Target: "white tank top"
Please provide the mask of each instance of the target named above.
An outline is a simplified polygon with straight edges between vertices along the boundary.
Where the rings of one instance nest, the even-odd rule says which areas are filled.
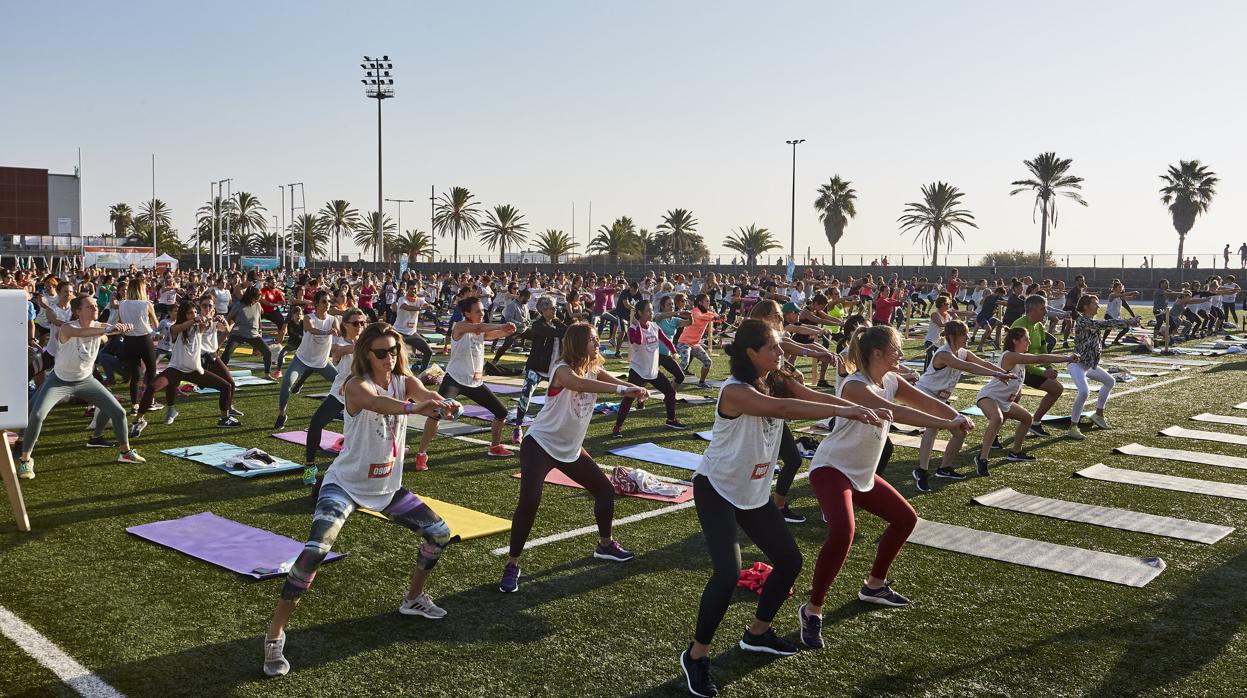
[[[118,315],[120,322],[133,325],[132,329],[125,333],[126,336],[138,337],[151,335],[153,331],[149,317],[150,301],[144,300],[122,300],[118,306]]]
[[[597,396],[595,393],[577,392],[564,387],[548,390],[546,403],[538,413],[528,431],[528,436],[534,439],[548,455],[560,462],[569,463],[576,461],[580,455],[584,438],[591,420]],[[551,379],[560,367],[568,365],[559,360],[551,369]]]
[[[928,319],[929,323],[927,331],[925,336],[924,341],[939,345],[942,341],[942,336],[943,328],[932,321]],[[945,323],[951,320],[951,316],[943,313],[942,317]]]
[[[53,372],[60,380],[68,382],[77,382],[90,377],[97,357],[99,349],[106,339],[103,335],[90,337],[71,337],[60,344],[56,362],[53,368]],[[65,324],[74,327],[80,327],[78,321],[72,321]],[[101,323],[93,323],[94,327],[101,327]]]
[[[1120,317],[1122,306],[1122,298],[1113,298],[1108,301],[1106,305],[1105,314],[1106,318],[1115,319]]]
[[[406,310],[400,306],[397,310],[394,327],[401,334],[408,336],[416,332],[419,314],[419,309],[415,310]],[[418,306],[423,306],[423,300],[418,298],[414,301],[410,300],[405,296],[400,299],[402,304],[408,304]]]
[[[50,356],[57,357],[60,344],[58,336],[58,326],[49,321],[48,325],[50,330],[47,345],[45,349]],[[54,317],[62,322],[68,322],[72,316],[72,312],[71,307],[62,308],[54,304],[49,306],[48,313],[50,317]]]
[[[177,303],[177,297],[178,289],[175,285],[170,287],[163,287],[159,294],[159,303],[166,305],[171,305]]]
[[[360,506],[379,511],[388,505],[393,495],[402,485],[402,465],[405,455],[406,415],[383,415],[363,409],[353,416],[344,409],[344,448],[327,470],[323,485],[335,484],[343,489]],[[400,400],[405,400],[405,382],[403,376],[394,375],[387,387],[378,386],[368,378],[362,379],[373,385],[378,393]]]
[[[846,476],[854,490],[865,492],[873,489],[876,469],[887,439],[890,422],[885,422],[878,426],[865,424],[854,420],[837,418],[832,433],[825,438],[817,449],[809,467],[811,471],[821,467],[834,467]],[[882,387],[878,385],[859,371],[845,378],[837,392],[842,398],[844,387],[853,382],[863,382],[872,393],[889,401],[894,401],[899,379],[897,374],[890,372],[884,375]]]
[[[330,351],[333,344],[333,336],[315,334],[311,332],[305,332],[296,351],[296,357],[309,368],[316,369],[324,368],[329,362]],[[312,328],[326,332],[332,329],[335,325],[336,320],[334,316],[327,314],[323,320],[318,318],[314,313],[306,316]]]
[[[990,398],[1001,404],[1013,401],[1020,393],[1023,386],[1024,364],[1017,364],[1009,371],[1016,376],[1019,380],[1006,382],[996,379],[992,379],[981,388],[975,399],[975,403],[984,398]],[[1013,352],[1005,352],[1001,358],[1002,363],[1004,357]]]
[[[219,347],[219,342],[218,327],[214,320],[207,330],[201,333],[200,338],[200,348],[201,354],[208,354],[215,355]]]
[[[446,367],[446,373],[458,383],[466,387],[475,387],[483,384],[484,350],[484,339],[482,333],[464,332],[459,339],[451,339],[451,355]]]
[[[721,415],[716,401],[712,438],[695,473],[706,476],[717,493],[738,509],[753,509],[763,506],[769,501],[774,469],[777,460],[783,424],[783,420],[744,414],[729,419]],[[733,377],[729,377],[721,388],[719,398],[730,385],[746,385]]]
[[[232,299],[232,295],[228,289],[214,288],[212,292],[214,300],[215,311],[219,314],[223,315],[227,313]]]
[[[329,391],[330,396],[336,398],[345,406],[345,398],[343,392],[344,384],[351,376],[351,366],[353,359],[353,353],[348,353],[339,358],[336,366],[337,374],[333,382]],[[341,336],[334,336],[333,346],[339,346],[350,345],[353,343]]]
[[[951,393],[962,376],[962,371],[946,365],[938,370],[935,365],[935,357],[942,353],[952,354],[951,349],[947,344],[938,349],[932,357],[931,363],[917,381],[916,386],[931,395],[936,396],[941,392]],[[965,361],[966,348],[962,348],[955,353],[956,358]]]
[[[169,366],[183,372],[194,373],[204,373],[201,359],[202,349],[201,334],[197,325],[192,325],[189,329],[183,332],[172,342]]]
[[[629,368],[636,372],[642,379],[651,380],[657,378],[659,363],[659,329],[657,323],[651,321],[644,327],[638,325],[634,327],[641,335],[641,344],[631,344]]]

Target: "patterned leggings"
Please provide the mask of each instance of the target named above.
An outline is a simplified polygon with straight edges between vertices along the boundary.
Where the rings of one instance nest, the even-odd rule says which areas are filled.
[[[321,488],[313,516],[311,533],[305,547],[295,561],[282,589],[281,598],[288,601],[297,601],[310,586],[320,565],[330,551],[343,524],[358,506],[344,490],[335,484],[330,483]],[[423,536],[425,540],[419,551],[416,563],[418,568],[427,570],[433,568],[446,546],[459,539],[451,536],[449,526],[426,504],[405,488],[400,488],[389,503],[381,512],[393,522]]]

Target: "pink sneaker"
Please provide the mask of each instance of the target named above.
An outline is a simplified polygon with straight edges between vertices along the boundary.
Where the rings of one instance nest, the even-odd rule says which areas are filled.
[[[521,444],[523,438],[523,434],[520,428],[516,428],[513,432],[511,440],[511,444],[517,446]]]
[[[487,455],[493,457],[509,457],[515,454],[512,451],[503,445],[499,444],[500,445],[493,446],[487,451]]]
[[[428,471],[428,457],[426,452],[421,452],[416,454],[415,471]]]

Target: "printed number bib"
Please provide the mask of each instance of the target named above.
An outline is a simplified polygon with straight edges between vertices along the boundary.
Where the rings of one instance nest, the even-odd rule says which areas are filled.
[[[374,464],[369,465],[369,471],[368,476],[370,479],[377,478],[384,478],[390,475],[394,466],[394,460],[392,459],[384,463]]]
[[[755,480],[761,479],[767,476],[771,469],[771,463],[762,463],[754,466],[751,474],[750,479]]]

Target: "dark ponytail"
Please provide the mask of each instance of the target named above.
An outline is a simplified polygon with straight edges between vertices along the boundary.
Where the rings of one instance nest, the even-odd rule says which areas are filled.
[[[755,387],[761,392],[768,392],[747,352],[748,349],[759,350],[773,337],[774,329],[763,321],[755,319],[745,319],[738,328],[733,341],[724,348],[730,359],[730,373],[737,380]]]

